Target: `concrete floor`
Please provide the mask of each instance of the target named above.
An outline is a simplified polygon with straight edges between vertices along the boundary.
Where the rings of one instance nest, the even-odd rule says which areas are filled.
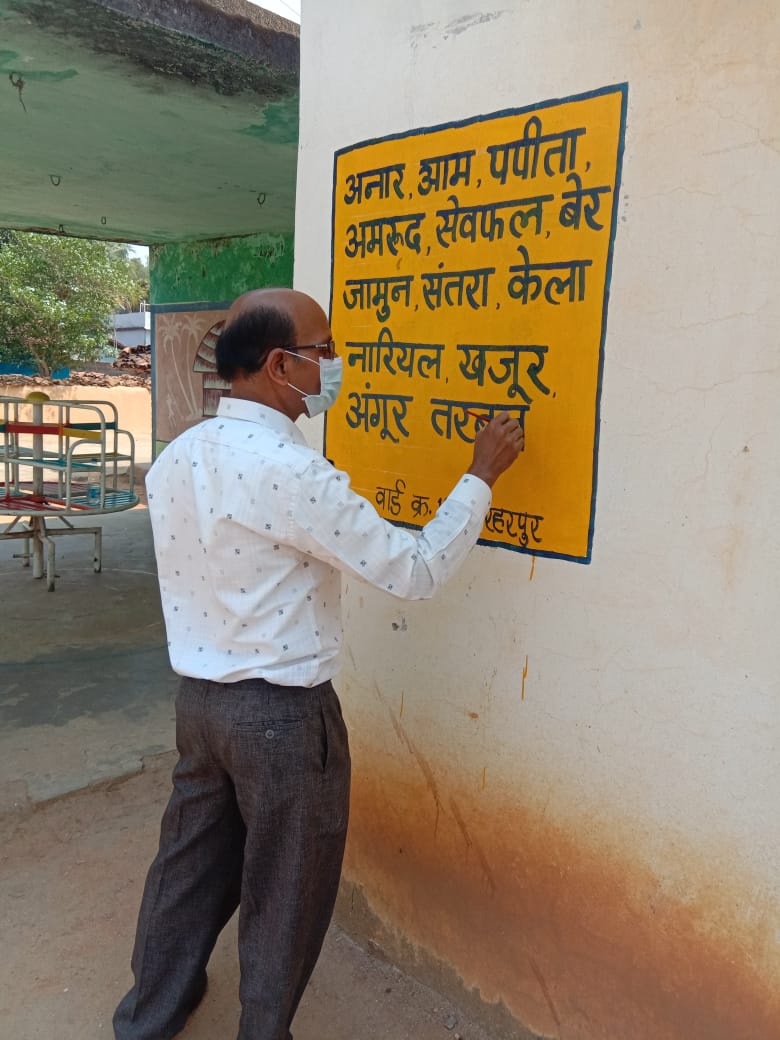
[[[103,573],[92,572],[90,537],[60,539],[57,544],[57,583],[53,593],[13,556],[22,543],[0,541],[0,585],[4,602],[0,631],[0,901],[4,908],[0,931],[0,1036],[21,1040],[83,1040],[112,1035],[110,1020],[113,1008],[130,983],[129,960],[144,874],[155,851],[160,816],[168,795],[174,752],[173,698],[177,679],[168,666],[147,509],[138,508],[103,518]],[[334,925],[294,1025],[296,1040],[433,1040],[459,1037],[490,1040],[485,1033],[445,999],[362,950]],[[181,1035],[185,1040],[231,1040],[238,1020],[235,920],[224,931],[210,964],[210,990]]]
[[[3,623],[0,627],[0,808],[20,802],[34,805],[103,780],[137,772],[144,758],[174,748],[172,701],[177,681],[168,664],[147,509],[137,508],[99,518],[103,529],[103,571],[97,575],[92,568],[92,537],[56,538],[57,581],[55,591],[47,592],[44,580],[38,580],[12,555],[21,551],[22,541],[0,541],[0,581],[3,592]]]

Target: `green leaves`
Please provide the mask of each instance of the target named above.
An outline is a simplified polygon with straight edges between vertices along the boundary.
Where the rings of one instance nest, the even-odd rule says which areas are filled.
[[[50,375],[54,369],[93,360],[101,354],[108,340],[110,315],[113,311],[136,305],[141,291],[138,267],[127,259],[125,248],[116,244],[13,231],[0,240],[0,361],[34,361],[42,375]]]

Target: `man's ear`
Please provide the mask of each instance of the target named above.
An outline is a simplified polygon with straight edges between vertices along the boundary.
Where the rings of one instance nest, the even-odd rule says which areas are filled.
[[[288,374],[287,370],[289,362],[288,356],[282,347],[274,347],[269,353],[265,365],[263,366],[269,377],[273,382],[278,384],[287,385],[288,381]]]

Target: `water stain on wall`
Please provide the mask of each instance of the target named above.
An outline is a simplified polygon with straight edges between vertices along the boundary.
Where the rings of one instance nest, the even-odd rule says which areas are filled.
[[[541,812],[507,802],[483,784],[465,792],[446,784],[447,769],[423,760],[396,718],[395,729],[421,767],[402,772],[403,764],[388,763],[376,749],[355,748],[351,829],[347,853],[341,917],[348,928],[372,940],[415,970],[426,961],[438,963],[444,976],[459,977],[459,1000],[477,990],[482,1004],[507,1009],[517,1027],[500,1035],[559,1037],[569,1040],[763,1040],[780,1035],[780,1001],[776,978],[772,979],[769,893],[762,897],[751,881],[728,875],[722,864],[705,865],[693,850],[690,854],[690,884],[684,892],[664,883],[640,859],[629,834],[611,833],[600,841],[592,820],[583,819],[580,833],[559,827]],[[362,922],[353,907],[363,904]]]

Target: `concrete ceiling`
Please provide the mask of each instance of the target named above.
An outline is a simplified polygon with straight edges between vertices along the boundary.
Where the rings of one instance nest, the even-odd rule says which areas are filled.
[[[145,244],[293,230],[298,136],[299,26],[242,0],[48,0],[0,0],[0,226],[41,230]]]

